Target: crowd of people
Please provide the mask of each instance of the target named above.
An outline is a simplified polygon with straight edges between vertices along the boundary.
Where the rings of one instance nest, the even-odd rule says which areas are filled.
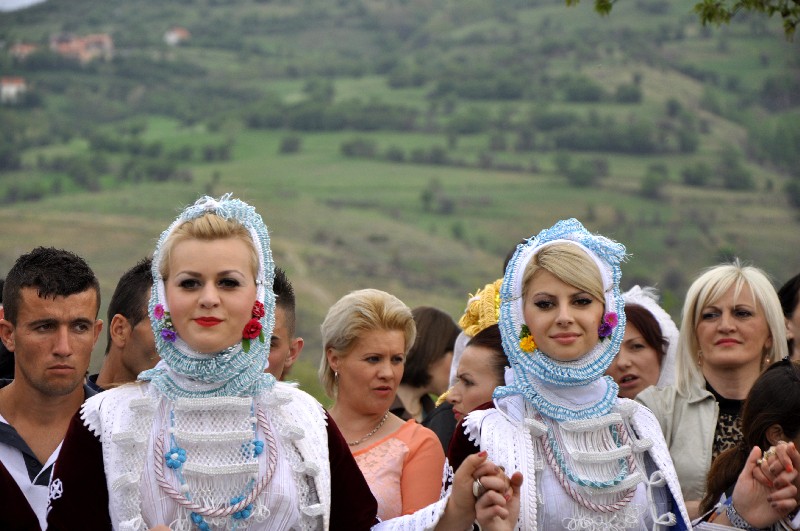
[[[680,329],[660,304],[655,287],[620,288],[626,249],[621,243],[589,231],[575,219],[563,220],[521,241],[507,257],[502,276],[471,295],[458,322],[437,307],[410,308],[392,294],[374,288],[351,291],[331,306],[321,326],[320,381],[332,402],[328,410],[292,382],[290,372],[305,344],[296,334],[295,293],[285,272],[274,265],[267,226],[253,207],[229,194],[218,199],[203,197],[183,210],[159,238],[151,258],[143,258],[119,279],[104,322],[99,319],[100,285],[90,266],[73,252],[40,246],[16,259],[2,286],[0,384],[0,529],[17,530],[317,530],[488,530],[800,529],[800,364],[794,339],[800,331],[800,274],[777,291],[762,270],[736,262],[712,266],[693,281],[684,300]],[[105,325],[107,346],[100,373],[88,375],[91,352]]]

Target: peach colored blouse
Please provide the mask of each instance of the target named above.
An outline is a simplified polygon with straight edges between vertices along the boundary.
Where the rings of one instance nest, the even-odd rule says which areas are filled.
[[[395,432],[370,446],[356,451],[353,455],[378,503],[378,515],[383,521],[399,516],[412,513],[440,499],[442,483],[442,475],[445,458],[442,447],[434,432],[411,419]]]

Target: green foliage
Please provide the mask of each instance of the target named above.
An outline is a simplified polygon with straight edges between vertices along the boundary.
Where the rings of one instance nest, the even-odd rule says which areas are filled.
[[[21,157],[18,148],[12,144],[6,144],[0,143],[0,171],[4,171],[17,170],[21,168]]]
[[[598,102],[606,99],[606,93],[602,86],[586,76],[570,76],[565,78],[559,83],[563,91],[565,100],[571,102]]]
[[[574,187],[583,188],[596,185],[601,178],[608,176],[609,172],[609,164],[607,160],[602,158],[584,159],[579,159],[576,164],[567,152],[558,152],[554,158],[554,164],[558,173],[565,176],[569,184]]]
[[[709,183],[712,177],[712,171],[709,166],[702,162],[698,162],[691,165],[684,167],[681,171],[682,180],[684,184],[688,186],[703,187]]]
[[[488,129],[490,123],[489,114],[484,108],[476,107],[469,107],[453,116],[449,119],[445,128],[447,132],[458,134],[473,134],[482,132]]]
[[[426,76],[422,70],[415,66],[407,64],[399,64],[387,75],[387,82],[390,87],[394,89],[413,87],[420,87],[426,82]]]
[[[568,183],[575,187],[584,188],[594,185],[597,181],[599,176],[594,165],[591,161],[582,159],[574,166],[568,169],[566,175]]]
[[[655,200],[663,198],[663,189],[669,180],[669,175],[667,166],[662,163],[648,165],[647,171],[642,180],[640,193],[644,198]]]
[[[703,24],[712,23],[716,24],[729,23],[736,13],[742,11],[758,11],[769,15],[780,14],[783,20],[783,28],[787,38],[791,39],[800,20],[800,3],[796,0],[702,0],[695,5],[695,10]]]
[[[641,103],[643,95],[640,85],[632,84],[624,84],[617,87],[614,98],[616,102],[626,104]]]
[[[780,76],[771,76],[764,80],[759,96],[760,103],[766,108],[772,111],[782,111],[800,105],[800,78],[784,74]]]
[[[329,104],[334,101],[335,91],[334,84],[330,79],[312,78],[306,82],[303,91],[311,101]]]
[[[636,119],[624,124],[604,124],[594,127],[586,124],[557,131],[552,136],[556,148],[585,151],[602,151],[622,153],[641,154],[656,153],[659,149],[655,135],[655,129],[652,123],[642,120]]]
[[[452,215],[455,209],[455,202],[451,196],[446,193],[440,180],[436,178],[432,178],[422,190],[420,194],[420,200],[422,204],[422,211],[442,215]],[[457,239],[462,239],[464,235],[464,228],[462,223],[452,225],[452,230],[453,236]]]
[[[279,153],[286,154],[296,153],[300,151],[302,143],[302,141],[300,137],[296,135],[291,135],[282,138],[279,149]]]
[[[668,117],[672,118],[676,118],[682,112],[683,108],[679,100],[673,97],[667,100],[666,105],[666,113]]]
[[[377,147],[374,141],[364,138],[356,138],[342,143],[340,149],[342,154],[348,157],[374,158],[377,152]]]
[[[796,210],[800,210],[800,181],[796,180],[792,180],[786,184],[784,190],[786,194],[788,200],[791,206]]]
[[[780,14],[783,20],[783,28],[787,39],[791,39],[800,20],[800,3],[796,0],[701,0],[695,4],[694,9],[703,24],[713,23],[718,25],[730,23],[734,15],[739,12],[754,11],[765,13],[769,15]],[[616,0],[595,0],[595,10],[602,15],[609,15]],[[566,0],[567,5],[577,4],[581,0]]]
[[[721,179],[723,187],[732,190],[748,190],[753,189],[754,185],[752,174],[744,167],[741,152],[731,145],[727,145],[720,151],[717,167],[717,173]]]
[[[789,172],[800,168],[800,128],[800,117],[797,112],[788,114],[779,115],[772,120],[762,120],[750,129],[748,140],[760,158],[767,159]]]
[[[394,145],[387,148],[384,154],[385,159],[391,162],[395,162],[400,163],[405,162],[406,158],[406,152],[399,146]]]

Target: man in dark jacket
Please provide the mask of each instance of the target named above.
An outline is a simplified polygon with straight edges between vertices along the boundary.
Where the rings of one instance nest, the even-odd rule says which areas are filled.
[[[0,320],[0,338],[5,346],[15,354],[14,380],[0,382],[0,494],[4,509],[0,513],[0,529],[45,529],[48,503],[63,494],[63,486],[50,481],[57,459],[70,444],[65,437],[75,414],[91,390],[83,385],[93,348],[102,328],[102,321],[97,319],[100,303],[99,283],[92,270],[81,257],[63,250],[39,247],[19,258],[7,275],[3,291],[4,319]]]

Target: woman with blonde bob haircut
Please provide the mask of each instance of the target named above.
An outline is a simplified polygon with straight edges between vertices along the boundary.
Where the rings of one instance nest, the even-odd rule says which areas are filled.
[[[404,354],[410,349],[416,337],[416,328],[411,311],[402,301],[390,294],[376,289],[364,289],[345,295],[330,308],[321,327],[324,352],[333,349],[340,352],[349,352],[363,332],[373,330],[402,330],[406,347]],[[320,366],[319,376],[327,395],[332,399],[336,398],[337,384],[334,370],[330,367],[327,356],[323,356]]]
[[[639,394],[636,399],[650,408],[658,419],[673,458],[685,499],[691,515],[697,515],[696,508],[705,491],[706,475],[717,455],[741,441],[741,406],[753,384],[764,369],[787,354],[784,319],[776,291],[763,271],[753,266],[744,266],[737,260],[732,263],[715,266],[705,271],[689,288],[683,308],[677,357],[675,385],[662,388],[650,387]]]
[[[417,511],[439,499],[444,458],[443,450],[435,434],[412,419],[405,421],[390,412],[403,376],[406,355],[414,343],[416,332],[415,323],[411,310],[393,295],[376,289],[364,289],[347,294],[331,307],[321,327],[325,354],[321,360],[320,377],[329,396],[335,400],[330,413],[346,440],[378,503],[378,516],[384,521]]]

